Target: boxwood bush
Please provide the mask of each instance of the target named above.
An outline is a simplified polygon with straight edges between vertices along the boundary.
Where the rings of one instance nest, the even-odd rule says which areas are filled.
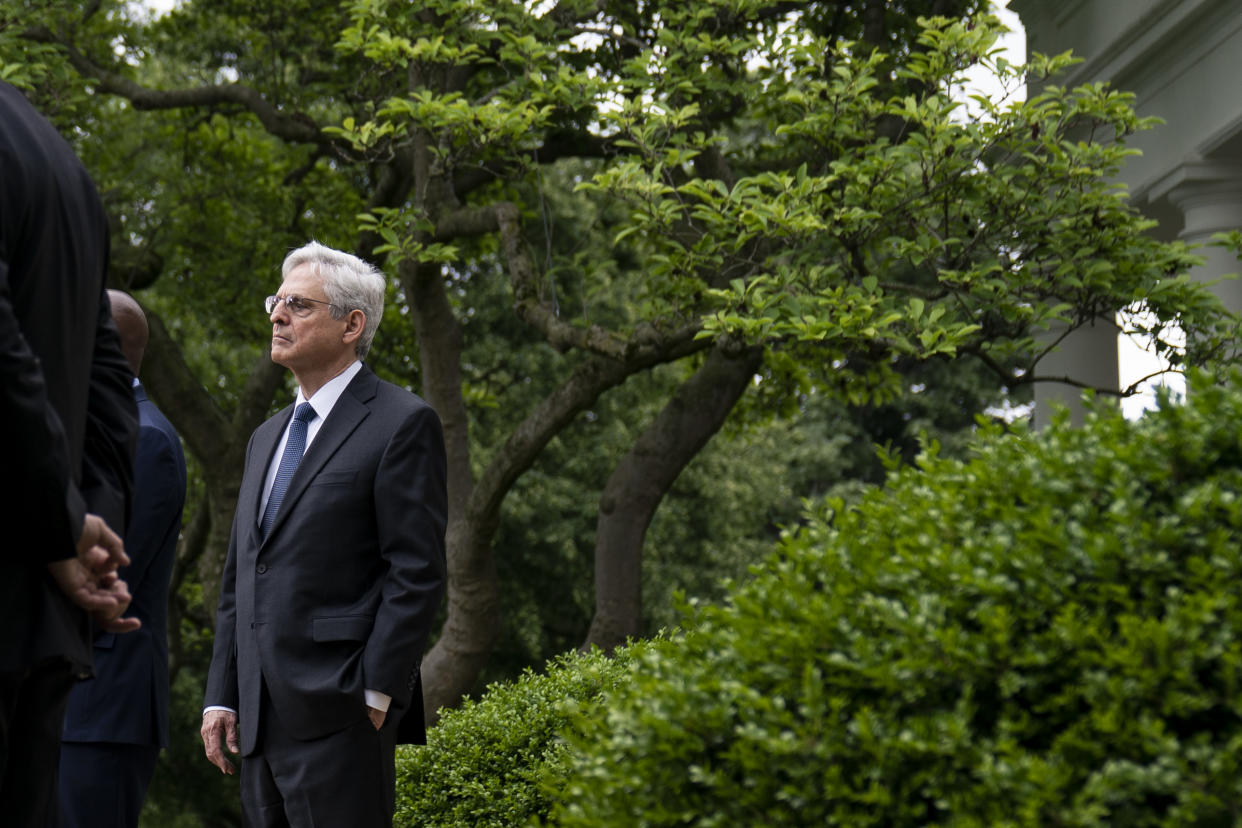
[[[446,827],[510,828],[546,817],[551,803],[541,789],[542,779],[563,780],[569,750],[556,734],[580,717],[592,715],[606,690],[621,681],[635,655],[648,645],[642,642],[623,649],[611,660],[598,651],[583,655],[570,653],[551,661],[544,673],[526,672],[517,682],[492,684],[482,698],[445,712],[439,723],[428,732],[428,745],[397,749],[397,804],[394,828],[433,828]]]
[[[562,826],[1171,826],[1242,825],[1242,396],[1236,376],[1223,388],[1198,378],[1185,405],[1167,405],[1132,424],[1100,408],[1081,429],[1060,422],[1038,434],[984,429],[972,458],[960,463],[929,456],[853,506],[827,503],[722,607],[702,607],[689,634],[641,652],[632,675],[614,689],[606,714],[567,732],[575,747],[571,777],[559,792],[554,817]]]

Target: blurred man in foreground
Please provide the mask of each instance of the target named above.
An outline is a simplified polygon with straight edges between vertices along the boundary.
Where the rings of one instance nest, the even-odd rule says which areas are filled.
[[[140,627],[139,620],[119,618],[130,602],[126,585],[115,576],[117,567],[128,562],[118,533],[123,531],[132,485],[132,459],[137,430],[136,408],[130,388],[132,375],[121,351],[103,288],[108,259],[108,232],[102,205],[88,174],[65,141],[13,86],[0,82],[0,427],[7,443],[0,511],[5,533],[0,588],[0,810],[5,826],[45,826],[55,819],[57,761],[65,705],[74,680],[91,674],[91,618],[104,630],[123,633]]]

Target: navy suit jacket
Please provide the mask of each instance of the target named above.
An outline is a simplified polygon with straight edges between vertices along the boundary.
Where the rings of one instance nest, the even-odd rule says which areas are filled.
[[[267,471],[294,409],[291,405],[259,427],[250,439],[222,584],[204,706],[224,706],[238,711],[243,756],[254,752],[259,731],[261,685],[265,685],[285,731],[296,740],[316,739],[366,719],[365,689],[375,690],[392,696],[391,719],[422,722],[422,702],[417,670],[445,585],[446,461],[440,419],[422,399],[381,379],[364,366],[340,396],[294,473],[269,536],[261,537],[260,504]],[[398,740],[418,741],[422,733],[397,730]]]
[[[71,692],[62,739],[72,742],[113,742],[168,747],[169,674],[168,669],[168,595],[186,493],[186,467],[178,433],[138,385],[134,389],[140,420],[138,450],[136,455],[134,504],[124,543],[132,564],[119,570],[133,597],[127,616],[141,619],[141,629],[121,635],[106,633],[94,641],[94,678],[76,685]]]
[[[58,132],[10,85],[0,81],[0,433],[4,434],[0,520],[7,529],[0,564],[0,671],[14,672],[47,658],[66,657],[81,673],[90,670],[91,650],[87,615],[61,594],[45,568],[47,563],[73,557],[85,510],[98,514],[122,534],[132,483],[132,455],[138,426],[129,366],[122,353],[104,288],[109,242],[105,212],[87,172]]]

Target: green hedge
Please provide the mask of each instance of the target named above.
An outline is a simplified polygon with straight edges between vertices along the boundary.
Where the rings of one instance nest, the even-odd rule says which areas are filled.
[[[586,655],[570,654],[554,659],[541,675],[528,670],[517,682],[493,684],[481,699],[445,712],[440,722],[429,731],[427,746],[399,748],[397,758],[397,804],[394,828],[437,828],[442,827],[508,828],[546,817],[551,803],[540,787],[544,778],[563,781],[568,749],[556,735],[582,716],[592,716],[605,690],[615,686],[627,673],[634,656],[650,645],[640,643],[619,651],[617,657],[609,660],[597,651]]]
[[[723,607],[703,607],[690,634],[641,652],[631,679],[618,685],[605,716],[568,733],[577,751],[554,818],[563,826],[1062,826],[1232,825],[1242,823],[1242,395],[1235,377],[1225,389],[1197,380],[1186,406],[1168,406],[1132,424],[1110,411],[1098,412],[1083,429],[1059,424],[1040,434],[1005,435],[987,428],[966,463],[928,457],[919,469],[902,471],[855,507],[827,506],[804,529],[787,536],[770,562]]]

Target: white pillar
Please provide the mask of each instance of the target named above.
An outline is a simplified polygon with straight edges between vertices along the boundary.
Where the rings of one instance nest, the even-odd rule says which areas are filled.
[[[1184,215],[1180,238],[1189,243],[1206,246],[1214,234],[1242,228],[1242,165],[1217,163],[1197,158],[1183,164],[1151,188],[1149,200],[1165,197]],[[1037,368],[1037,375],[1052,377],[1066,376],[1098,388],[1119,388],[1116,328],[1104,320],[1069,335]],[[1049,382],[1036,384],[1033,422],[1036,427],[1047,425],[1054,405],[1067,405],[1071,410],[1074,422],[1081,422],[1080,390],[1071,385]],[[1218,280],[1227,275],[1242,272],[1242,265],[1234,254],[1220,247],[1203,246],[1194,251],[1206,261],[1190,273],[1193,278],[1206,282]],[[1212,290],[1229,310],[1242,313],[1242,279],[1228,279],[1213,285]],[[1053,341],[1064,329],[1050,331],[1043,341]]]
[[[1242,165],[1192,161],[1181,166],[1153,189],[1152,197],[1164,196],[1183,213],[1183,228],[1179,237],[1190,243],[1206,245],[1214,234],[1242,228]],[[1206,260],[1204,265],[1195,269],[1191,275],[1201,281],[1212,281],[1228,274],[1237,274],[1242,268],[1235,254],[1220,247],[1202,247],[1194,252]],[[1242,279],[1228,279],[1213,286],[1212,290],[1230,311],[1242,311]]]
[[[1065,377],[1094,388],[1118,390],[1119,384],[1117,341],[1118,329],[1112,320],[1101,319],[1076,329],[1059,342],[1058,346],[1040,361],[1034,373],[1041,377]],[[1049,423],[1055,407],[1068,407],[1074,424],[1081,424],[1085,413],[1081,401],[1082,388],[1069,383],[1049,381],[1034,384],[1034,400],[1033,425],[1040,429]],[[1055,326],[1039,339],[1044,342],[1053,342],[1065,332],[1065,326]],[[1115,397],[1099,398],[1116,401]]]

